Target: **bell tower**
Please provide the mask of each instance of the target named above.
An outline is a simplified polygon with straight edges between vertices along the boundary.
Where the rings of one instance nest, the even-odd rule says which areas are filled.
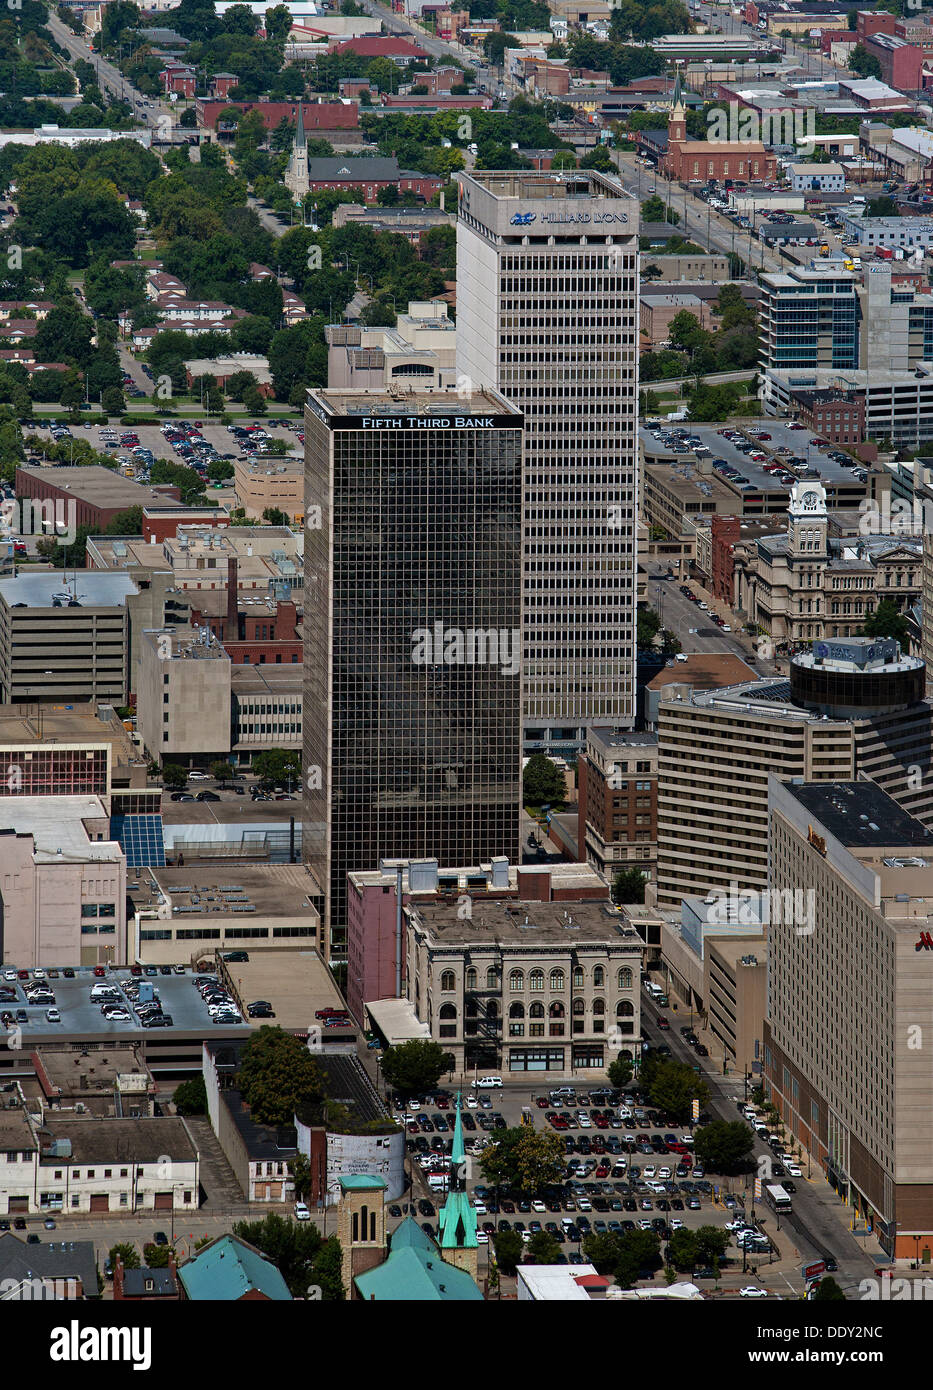
[[[796,558],[826,559],[827,555],[828,520],[825,489],[819,481],[804,479],[795,483],[791,489],[788,507],[788,535],[790,554]]]
[[[385,1222],[385,1180],[375,1175],[355,1175],[339,1179],[341,1192],[338,1208],[338,1236],[342,1253],[342,1282],[349,1298],[355,1297],[353,1280],[357,1276],[383,1263],[387,1253]]]
[[[683,142],[687,139],[686,122],[686,109],[683,99],[681,77],[678,68],[673,92],[668,123],[668,144]]]

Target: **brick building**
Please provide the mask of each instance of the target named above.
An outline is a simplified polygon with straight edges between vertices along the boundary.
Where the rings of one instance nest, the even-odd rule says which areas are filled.
[[[791,395],[792,404],[796,407],[798,420],[826,440],[836,444],[850,445],[863,443],[865,436],[865,391],[833,389],[820,391],[796,390]]]
[[[697,141],[688,139],[686,129],[686,108],[677,76],[668,123],[667,148],[660,161],[660,169],[668,177],[685,181],[716,179],[719,183],[729,179],[770,181],[775,179],[777,170],[776,156],[768,152],[761,141]]]
[[[443,186],[443,181],[437,177],[400,169],[396,158],[332,158],[313,158],[307,161],[309,185],[311,193],[329,189],[351,191],[359,194],[367,202],[374,202],[380,190],[389,187],[397,187],[400,193],[412,191],[428,202]]]
[[[297,123],[298,102],[246,101],[227,101],[199,98],[196,103],[197,125],[203,129],[217,129],[219,113],[230,107],[235,107],[243,113],[258,111],[267,130],[273,130],[283,119]],[[302,101],[302,109],[306,133],[344,129],[356,129],[359,125],[359,108],[355,103],[331,102],[309,103]]]
[[[616,732],[606,728],[589,728],[586,750],[578,759],[578,843],[580,856],[609,879],[619,870],[638,867],[649,881],[654,877],[656,866],[658,769],[656,736],[652,734]]]

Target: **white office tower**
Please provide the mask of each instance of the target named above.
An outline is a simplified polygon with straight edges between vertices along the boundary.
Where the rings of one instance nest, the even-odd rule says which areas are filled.
[[[583,746],[588,724],[631,725],[635,709],[638,330],[638,206],[616,179],[592,171],[482,172],[461,176],[457,246],[457,372],[463,390],[494,386],[523,412],[526,421],[523,479],[523,718],[525,751],[572,752]]]

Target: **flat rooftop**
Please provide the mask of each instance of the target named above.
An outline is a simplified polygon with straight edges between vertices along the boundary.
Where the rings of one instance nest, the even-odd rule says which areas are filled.
[[[121,1047],[108,1052],[96,1052],[88,1057],[70,1048],[55,1048],[44,1046],[35,1051],[34,1060],[38,1063],[37,1074],[49,1096],[58,1095],[63,1097],[84,1096],[106,1092],[112,1095],[120,1076],[138,1075],[142,1080],[142,1094],[146,1093],[151,1077],[138,1049]],[[53,979],[50,983],[54,989],[60,982]]]
[[[0,833],[28,834],[34,838],[34,856],[37,863],[49,863],[58,861],[116,863],[122,860],[123,852],[119,844],[110,840],[90,840],[84,821],[90,820],[109,824],[109,818],[102,802],[97,796],[12,796],[0,797]]]
[[[801,805],[813,819],[822,825],[845,846],[855,849],[861,848],[910,846],[933,852],[933,832],[928,830],[871,780],[853,782],[809,783],[783,783],[783,789]]]
[[[301,864],[231,864],[226,862],[218,864],[157,867],[141,871],[141,882],[148,875],[171,903],[173,920],[186,915],[202,919],[206,916],[274,916],[317,919],[317,911],[308,901],[308,896],[315,888],[314,882]],[[199,806],[217,807],[222,803],[182,803],[185,811]],[[277,803],[258,803],[264,806]]]
[[[738,657],[730,653],[700,653],[689,654],[686,663],[677,663],[675,667],[662,669],[648,683],[648,689],[659,690],[671,684],[688,684],[697,689],[714,689],[732,686],[739,682],[757,678],[756,671]]]
[[[327,1008],[343,1009],[345,1005],[331,972],[316,950],[290,951],[279,949],[258,950],[249,948],[249,962],[217,960],[218,973],[243,1008],[257,999],[271,1003],[275,1017],[270,1020],[258,1019],[250,1021],[254,1028],[266,1023],[293,1031],[306,1030],[316,1023],[315,1012]],[[356,1033],[355,1024],[346,1029],[333,1028],[321,1031],[326,1036],[345,1040],[347,1033]]]
[[[24,1008],[28,1021],[21,1025],[25,1047],[50,1046],[87,1037],[103,1041],[113,1039],[139,1046],[149,1041],[194,1034],[200,1037],[249,1036],[248,1024],[215,1025],[199,992],[194,988],[192,970],[186,969],[184,975],[157,976],[149,979],[164,1010],[174,1020],[169,1028],[144,1029],[122,989],[134,979],[128,967],[108,970],[103,981],[95,978],[91,967],[76,967],[73,979],[61,977],[50,981],[62,1021],[56,1024],[46,1021],[46,1005],[33,1006],[26,1001],[21,982],[4,982],[16,992],[16,999],[3,1007],[13,1011]],[[113,984],[130,1018],[127,1022],[107,1021],[100,1011],[100,1003],[90,999],[91,988],[98,983]]]
[[[337,390],[308,390],[308,407],[314,414],[320,408],[328,418],[371,416],[428,419],[432,416],[469,416],[474,415],[513,416],[517,427],[521,425],[523,416],[518,409],[497,392],[489,388],[479,388],[468,393],[459,393],[453,388],[446,390],[418,390],[400,397],[381,389],[348,388]]]
[[[529,947],[560,945],[570,949],[584,942],[598,942],[641,950],[641,942],[634,930],[627,927],[619,911],[607,903],[488,900],[473,898],[471,919],[462,919],[457,903],[413,904],[407,909],[414,925],[428,930],[441,944],[478,947],[488,944]]]
[[[66,583],[61,571],[22,572],[13,577],[0,580],[0,598],[11,608],[20,604],[32,609],[54,609],[54,598],[62,599],[59,607],[63,614],[70,611],[77,615],[78,609],[69,610],[70,599],[76,598],[81,608],[122,608],[127,598],[137,592],[136,583],[128,574],[117,572],[101,572],[82,569]]]
[[[117,507],[121,509],[138,505],[149,506],[160,503],[177,509],[181,504],[172,496],[159,488],[141,484],[101,465],[91,465],[78,467],[46,465],[16,465],[17,480],[20,476],[33,478],[70,493],[90,505],[107,508]]]
[[[124,761],[135,760],[138,756],[129,734],[111,706],[95,703],[66,706],[59,704],[24,705],[0,705],[0,747],[16,747],[35,744],[50,745],[70,745],[112,744],[115,763],[119,757]],[[111,715],[106,718],[101,717],[108,709]]]
[[[617,177],[589,170],[568,172],[508,171],[485,171],[473,172],[463,177],[477,184],[494,197],[511,199],[516,198],[538,201],[575,199],[580,197],[629,199]]]
[[[68,1139],[72,1145],[72,1156],[67,1160],[42,1156],[43,1163],[56,1165],[101,1163],[109,1161],[141,1163],[158,1163],[167,1157],[174,1161],[193,1162],[198,1158],[198,1151],[182,1118],[175,1117],[123,1119],[117,1118],[87,1120],[59,1118],[48,1111],[45,1124],[38,1130],[42,1141]]]

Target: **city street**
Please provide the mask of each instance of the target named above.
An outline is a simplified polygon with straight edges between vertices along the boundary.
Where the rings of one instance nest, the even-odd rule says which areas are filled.
[[[739,630],[735,617],[724,603],[717,602],[694,580],[688,580],[690,588],[734,626],[732,633],[726,633],[709,621],[709,617],[680,593],[681,578],[659,579],[659,575],[667,575],[667,565],[650,560],[641,560],[641,567],[648,572],[648,603],[659,615],[663,625],[679,638],[684,653],[730,653],[745,661],[762,675],[772,675],[777,669],[773,662],[761,660],[757,655],[753,639]]]

